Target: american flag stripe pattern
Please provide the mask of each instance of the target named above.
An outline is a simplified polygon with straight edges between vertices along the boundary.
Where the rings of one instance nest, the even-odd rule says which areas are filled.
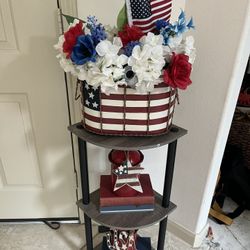
[[[83,101],[83,114],[84,118],[83,121],[86,128],[94,132],[104,134],[141,135],[151,135],[166,131],[171,124],[174,110],[176,93],[173,89],[162,84],[157,86],[150,94],[140,94],[135,91],[136,90],[120,87],[117,93],[112,93],[109,95],[101,94],[99,89],[95,89],[85,83],[82,91]]]
[[[139,166],[141,165],[133,166],[131,164],[129,160],[127,163],[120,166],[116,170],[112,171],[117,175],[116,181],[114,187],[114,191],[116,191],[123,187],[127,185],[129,186],[138,192],[142,193],[143,192],[139,178],[139,175],[142,173],[143,169],[143,168]]]
[[[138,27],[145,33],[155,30],[155,22],[160,19],[168,21],[170,19],[172,6],[172,0],[127,0],[126,2],[127,6],[129,23]]]
[[[114,191],[116,191],[123,187],[127,185],[129,186],[138,192],[142,193],[142,189],[139,177],[142,172],[144,168],[141,167],[140,164],[135,166],[132,166],[131,162],[127,159],[127,161],[125,162],[117,168],[112,171],[116,176],[116,179],[114,187]]]

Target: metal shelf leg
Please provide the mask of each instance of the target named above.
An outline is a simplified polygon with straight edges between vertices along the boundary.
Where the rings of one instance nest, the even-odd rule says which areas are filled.
[[[83,202],[85,204],[89,204],[90,200],[89,185],[88,168],[87,149],[86,141],[81,140],[83,139],[78,138],[79,156],[80,165],[81,179]],[[92,226],[91,219],[85,214],[84,213],[85,227],[85,232],[86,240],[87,250],[93,250],[93,243],[92,230]]]
[[[177,144],[177,140],[175,140],[175,141],[169,144],[168,147],[168,152],[167,157],[166,168],[164,186],[163,195],[162,206],[166,208],[169,206],[171,192],[173,176],[174,171],[174,167],[176,152]],[[167,222],[168,218],[166,218],[160,222],[159,232],[158,239],[158,243],[157,250],[164,250],[165,234],[166,236]]]

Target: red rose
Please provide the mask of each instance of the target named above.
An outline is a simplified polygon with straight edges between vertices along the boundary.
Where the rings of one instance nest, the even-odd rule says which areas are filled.
[[[66,58],[70,58],[74,46],[75,46],[77,39],[77,37],[84,34],[83,28],[83,24],[84,23],[80,22],[75,25],[75,26],[70,28],[67,32],[64,33],[64,36],[65,40],[63,44],[63,52],[66,53]]]
[[[129,26],[128,24],[123,27],[123,31],[118,32],[118,36],[121,38],[124,48],[129,42],[134,41],[139,41],[142,36],[144,35],[141,29],[135,26]]]
[[[165,83],[174,88],[184,89],[188,88],[186,87],[192,83],[190,79],[191,69],[192,71],[192,66],[189,62],[189,58],[187,55],[181,54],[175,55],[177,54],[173,53],[169,67],[165,70],[164,71],[163,78]]]

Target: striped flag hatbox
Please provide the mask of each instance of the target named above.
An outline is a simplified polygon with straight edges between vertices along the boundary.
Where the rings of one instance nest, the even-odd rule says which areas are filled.
[[[110,95],[107,95],[101,92],[99,87],[97,88],[89,85],[85,82],[81,82],[82,109],[83,117],[83,125],[86,130],[99,134],[108,135],[125,135],[132,136],[159,135],[168,132],[171,126],[177,94],[175,89],[165,85],[164,83],[157,85],[152,92],[142,94],[131,88],[123,86],[119,86],[118,91],[110,93]]]

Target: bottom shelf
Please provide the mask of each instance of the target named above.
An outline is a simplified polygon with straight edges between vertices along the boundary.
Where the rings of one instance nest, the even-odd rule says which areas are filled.
[[[142,228],[153,225],[157,223],[167,217],[176,207],[171,201],[168,208],[161,207],[162,200],[162,196],[155,192],[155,207],[154,211],[148,212],[133,212],[118,214],[117,213],[113,214],[101,214],[99,210],[99,190],[97,190],[90,195],[90,202],[88,205],[84,205],[80,199],[77,204],[87,215],[89,217],[98,223],[109,228],[114,228],[122,230],[134,230]]]
[[[153,250],[152,245],[151,247],[151,242],[150,238],[146,237],[138,237],[136,246],[137,248],[137,250]],[[94,250],[109,250],[109,248],[107,246],[106,241],[106,237],[103,237],[103,242],[99,244],[99,245],[94,248]]]

